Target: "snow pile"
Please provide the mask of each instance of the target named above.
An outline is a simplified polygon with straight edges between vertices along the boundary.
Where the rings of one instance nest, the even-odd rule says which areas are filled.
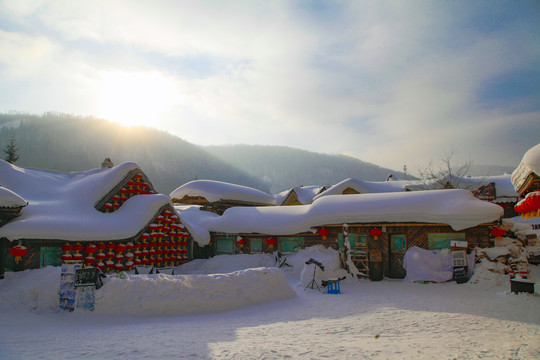
[[[289,285],[285,276],[278,268],[255,268],[224,274],[202,275],[139,275],[131,276],[127,279],[114,278],[108,278],[102,288],[96,291],[96,300],[95,309],[96,313],[115,315],[183,315],[228,310],[295,296],[296,294]]]
[[[176,267],[175,270],[175,274],[180,274],[184,275],[191,274],[205,274],[228,273],[250,268],[265,267],[272,267],[275,265],[273,256],[269,254],[239,254],[235,255],[218,255],[208,259],[196,259]]]
[[[500,262],[493,262],[485,258],[480,260],[480,262],[476,264],[474,274],[467,283],[467,285],[477,287],[483,289],[489,289],[496,288],[500,291],[509,291],[509,276],[505,274],[507,266]]]
[[[263,268],[259,267],[224,274],[202,275],[128,275],[127,280],[115,276],[104,279],[104,286],[96,292],[95,312],[100,314],[117,315],[181,315],[229,310],[296,296],[282,271],[276,268]],[[58,311],[60,278],[60,267],[48,267],[36,270],[28,270],[16,273],[7,271],[5,279],[1,281],[0,294],[1,305],[7,309],[15,307],[29,307],[37,312],[50,311]],[[239,258],[239,268],[260,262],[261,258],[249,260]],[[222,271],[233,264],[229,258],[229,265],[224,261],[215,262],[217,271]]]
[[[5,272],[5,280],[0,280],[0,303],[5,309],[23,306],[28,307],[38,312],[58,308],[59,300],[58,292],[60,284],[60,267],[55,267],[49,266],[38,270],[27,270],[20,272]]]
[[[424,281],[443,282],[451,280],[453,276],[452,256],[449,250],[445,249],[441,251],[429,250],[423,249],[415,246],[408,249],[404,257],[403,266],[406,271],[405,281],[413,282],[416,281]]]

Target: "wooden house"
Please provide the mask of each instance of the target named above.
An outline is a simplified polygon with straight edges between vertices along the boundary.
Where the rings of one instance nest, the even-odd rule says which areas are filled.
[[[286,254],[309,246],[321,244],[328,247],[342,248],[347,239],[351,247],[353,258],[360,270],[367,274],[369,262],[381,262],[385,277],[404,278],[403,257],[407,249],[414,246],[430,249],[448,248],[451,240],[466,240],[470,249],[477,246],[486,247],[490,245],[490,230],[500,218],[503,211],[500,206],[479,200],[466,190],[440,190],[432,191],[352,195],[321,197],[310,205],[256,208],[239,207],[228,209],[221,217],[214,214],[201,216],[189,209],[179,210],[184,223],[197,243],[202,246],[211,244],[216,254],[272,252],[278,250]]]
[[[511,179],[512,183],[519,196],[522,198],[526,195],[531,192],[540,190],[540,144],[538,144],[525,153],[522,160],[516,169],[512,172]]]
[[[25,198],[28,203],[19,216],[12,219],[0,227],[0,269],[29,269],[52,265],[57,266],[63,262],[76,261],[102,268],[106,272],[128,269],[138,265],[153,265],[157,267],[176,265],[191,259],[191,240],[168,197],[156,193],[155,189],[135,163],[124,163],[117,166],[71,173],[34,169],[25,169],[0,161],[0,182]],[[24,246],[24,254],[19,262],[12,254],[12,247]]]
[[[272,195],[256,189],[240,185],[211,180],[194,180],[183,185],[171,192],[170,197],[175,204],[194,205],[200,206],[200,210],[208,211],[221,215],[226,210],[232,207],[241,206],[272,206],[276,205],[276,200]]]
[[[311,204],[316,196],[320,194],[326,190],[326,186],[298,186],[280,193],[275,196],[276,200],[276,205],[284,206],[297,205],[304,205]]]

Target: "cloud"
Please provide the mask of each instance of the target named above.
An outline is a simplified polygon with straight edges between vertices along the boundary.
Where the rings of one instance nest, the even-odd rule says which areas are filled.
[[[402,3],[391,1],[302,2],[212,1],[156,1],[75,2],[69,1],[8,1],[0,2],[0,18],[3,22],[0,40],[0,54],[1,74],[9,79],[1,88],[0,109],[18,108],[27,99],[24,110],[43,109],[97,115],[99,111],[99,100],[106,92],[103,87],[104,74],[131,74],[130,79],[159,79],[166,102],[156,113],[155,125],[198,144],[250,143],[287,145],[317,151],[355,155],[364,160],[400,170],[405,162],[411,167],[425,163],[453,147],[464,157],[480,157],[481,161],[504,165],[518,157],[521,150],[512,146],[512,155],[506,154],[503,146],[491,144],[489,138],[509,141],[502,133],[517,133],[507,122],[516,123],[527,143],[537,140],[539,134],[527,132],[538,109],[537,88],[530,80],[527,90],[518,92],[490,91],[494,85],[501,89],[510,83],[518,90],[540,62],[538,6],[525,2],[518,4],[495,1],[488,3]]]

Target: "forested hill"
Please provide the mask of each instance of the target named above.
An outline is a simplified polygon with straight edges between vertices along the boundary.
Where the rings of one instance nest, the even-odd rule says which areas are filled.
[[[107,120],[56,113],[48,113],[40,116],[24,114],[0,114],[0,147],[4,150],[13,135],[21,157],[15,165],[65,171],[80,171],[98,167],[107,156],[116,164],[128,161],[135,161],[149,177],[159,192],[168,194],[177,187],[196,178],[218,180],[252,187],[268,192],[275,193],[300,185],[331,185],[350,177],[366,180],[383,181],[392,171],[351,157],[316,153],[287,147],[241,145],[201,147],[159,130],[143,127],[125,127]],[[397,177],[402,177],[401,173],[393,172]]]
[[[63,114],[49,113],[42,116],[19,114],[0,114],[0,145],[3,150],[14,135],[20,158],[15,164],[19,166],[40,168],[64,171],[79,171],[97,168],[106,157],[110,157],[114,164],[130,161],[135,161],[148,176],[158,191],[167,195],[177,187],[196,178],[217,180],[239,184],[269,191],[269,186],[261,180],[247,174],[210,154],[200,147],[164,132],[150,128],[138,127],[129,128],[109,121],[88,117],[82,117]],[[3,151],[2,159],[6,157]]]
[[[225,161],[230,163],[249,174],[271,184],[271,191],[275,193],[298,185],[332,185],[348,178],[354,178],[372,181],[384,181],[390,173],[399,178],[403,178],[404,174],[347,156],[316,153],[288,147],[276,146],[236,145],[228,146],[210,146],[204,148],[209,152]]]

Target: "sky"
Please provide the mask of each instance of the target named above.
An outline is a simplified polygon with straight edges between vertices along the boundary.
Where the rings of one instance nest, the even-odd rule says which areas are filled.
[[[318,152],[349,155],[391,169],[420,168],[452,151],[457,163],[470,161],[479,165],[517,166],[527,150],[540,142],[540,4],[536,1],[279,1],[176,1],[94,1],[0,0],[0,112],[26,112],[39,114],[50,111],[103,118],[124,124],[152,126],[199,145],[242,144],[283,145]]]

